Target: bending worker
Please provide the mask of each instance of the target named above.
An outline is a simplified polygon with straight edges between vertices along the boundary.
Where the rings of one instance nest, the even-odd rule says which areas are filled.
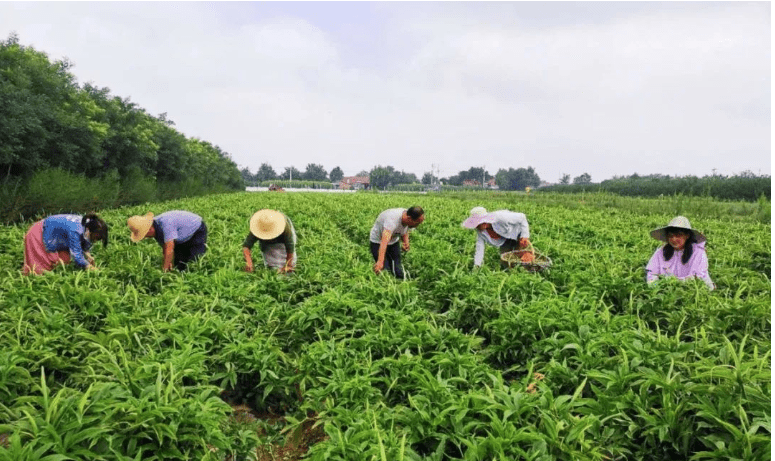
[[[150,212],[143,216],[132,216],[126,221],[131,233],[130,239],[135,243],[145,238],[150,237],[154,238],[163,250],[163,271],[170,271],[174,265],[179,271],[185,271],[189,263],[195,261],[206,252],[207,227],[200,216],[189,211],[173,210],[161,214],[157,216]]]
[[[102,240],[103,246],[107,246],[108,240],[108,225],[95,214],[79,215],[62,214],[51,216],[32,225],[25,236],[24,241],[24,254],[23,275],[38,274],[52,270],[59,264],[68,264],[73,260],[78,267],[90,270],[96,269],[93,258],[89,252],[94,242]]]
[[[296,241],[295,229],[290,219],[281,212],[269,209],[262,209],[253,214],[249,222],[249,232],[243,243],[242,248],[246,263],[245,271],[253,272],[254,268],[251,253],[253,246],[258,242],[262,253],[265,267],[278,269],[278,273],[294,272],[297,260],[297,256],[295,251]]]
[[[530,244],[529,239],[530,235],[528,222],[524,214],[507,210],[500,210],[488,213],[484,207],[475,207],[470,212],[470,216],[461,225],[467,229],[477,229],[477,238],[474,259],[474,266],[479,267],[483,264],[485,244],[498,247],[501,255],[514,250],[527,248]],[[531,262],[534,258],[533,253],[526,253],[521,256],[522,262]],[[506,263],[501,261],[501,268],[509,267]]]
[[[397,279],[404,279],[405,277],[401,261],[401,250],[409,252],[409,230],[418,227],[425,219],[423,209],[417,205],[408,209],[396,208],[386,210],[379,214],[370,232],[370,247],[375,263],[373,269],[378,275],[386,266]],[[400,249],[398,242],[400,236],[402,243]]]

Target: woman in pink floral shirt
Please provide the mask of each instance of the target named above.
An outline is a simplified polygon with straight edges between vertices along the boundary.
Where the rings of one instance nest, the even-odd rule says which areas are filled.
[[[650,284],[656,281],[659,276],[674,276],[680,279],[695,277],[702,279],[710,289],[716,288],[708,273],[708,260],[705,248],[706,239],[703,234],[691,228],[689,220],[681,215],[671,220],[667,226],[653,230],[650,235],[656,239],[667,243],[655,251],[646,268],[647,282]]]

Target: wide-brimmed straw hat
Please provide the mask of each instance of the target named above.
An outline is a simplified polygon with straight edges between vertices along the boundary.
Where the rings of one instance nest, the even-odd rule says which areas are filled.
[[[469,217],[461,224],[463,228],[474,229],[483,222],[488,222],[486,220],[488,215],[487,210],[483,207],[477,207],[471,208]]]
[[[144,238],[153,224],[153,219],[154,213],[149,212],[143,216],[136,215],[129,218],[128,217],[127,224],[131,232],[130,238],[132,242],[138,242]]]
[[[277,211],[269,209],[262,209],[253,214],[249,221],[250,232],[261,240],[270,240],[279,236],[285,229],[286,221],[284,215]]]
[[[678,228],[686,230],[693,234],[697,244],[706,241],[706,238],[703,234],[696,230],[692,229],[690,222],[685,216],[677,216],[670,221],[667,226],[655,229],[650,232],[651,237],[660,241],[667,242],[667,228]]]

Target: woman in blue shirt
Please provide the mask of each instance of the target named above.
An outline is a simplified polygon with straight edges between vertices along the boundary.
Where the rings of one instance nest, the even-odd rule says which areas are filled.
[[[106,247],[108,242],[108,225],[94,213],[83,216],[67,214],[54,215],[37,222],[30,228],[25,236],[24,245],[24,261],[23,272],[26,276],[31,273],[38,274],[51,270],[58,264],[68,264],[72,259],[79,267],[89,270],[96,269],[93,258],[89,252],[94,242],[101,240]]]

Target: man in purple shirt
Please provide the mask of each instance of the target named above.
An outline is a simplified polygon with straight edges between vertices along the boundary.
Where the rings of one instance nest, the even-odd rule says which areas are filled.
[[[162,267],[165,272],[171,270],[174,264],[179,271],[186,271],[188,263],[197,259],[206,252],[207,227],[202,218],[191,212],[180,210],[173,210],[161,214],[155,217],[150,212],[143,216],[132,216],[126,221],[131,233],[131,241],[137,242],[147,237],[153,237],[163,249],[164,262]]]

